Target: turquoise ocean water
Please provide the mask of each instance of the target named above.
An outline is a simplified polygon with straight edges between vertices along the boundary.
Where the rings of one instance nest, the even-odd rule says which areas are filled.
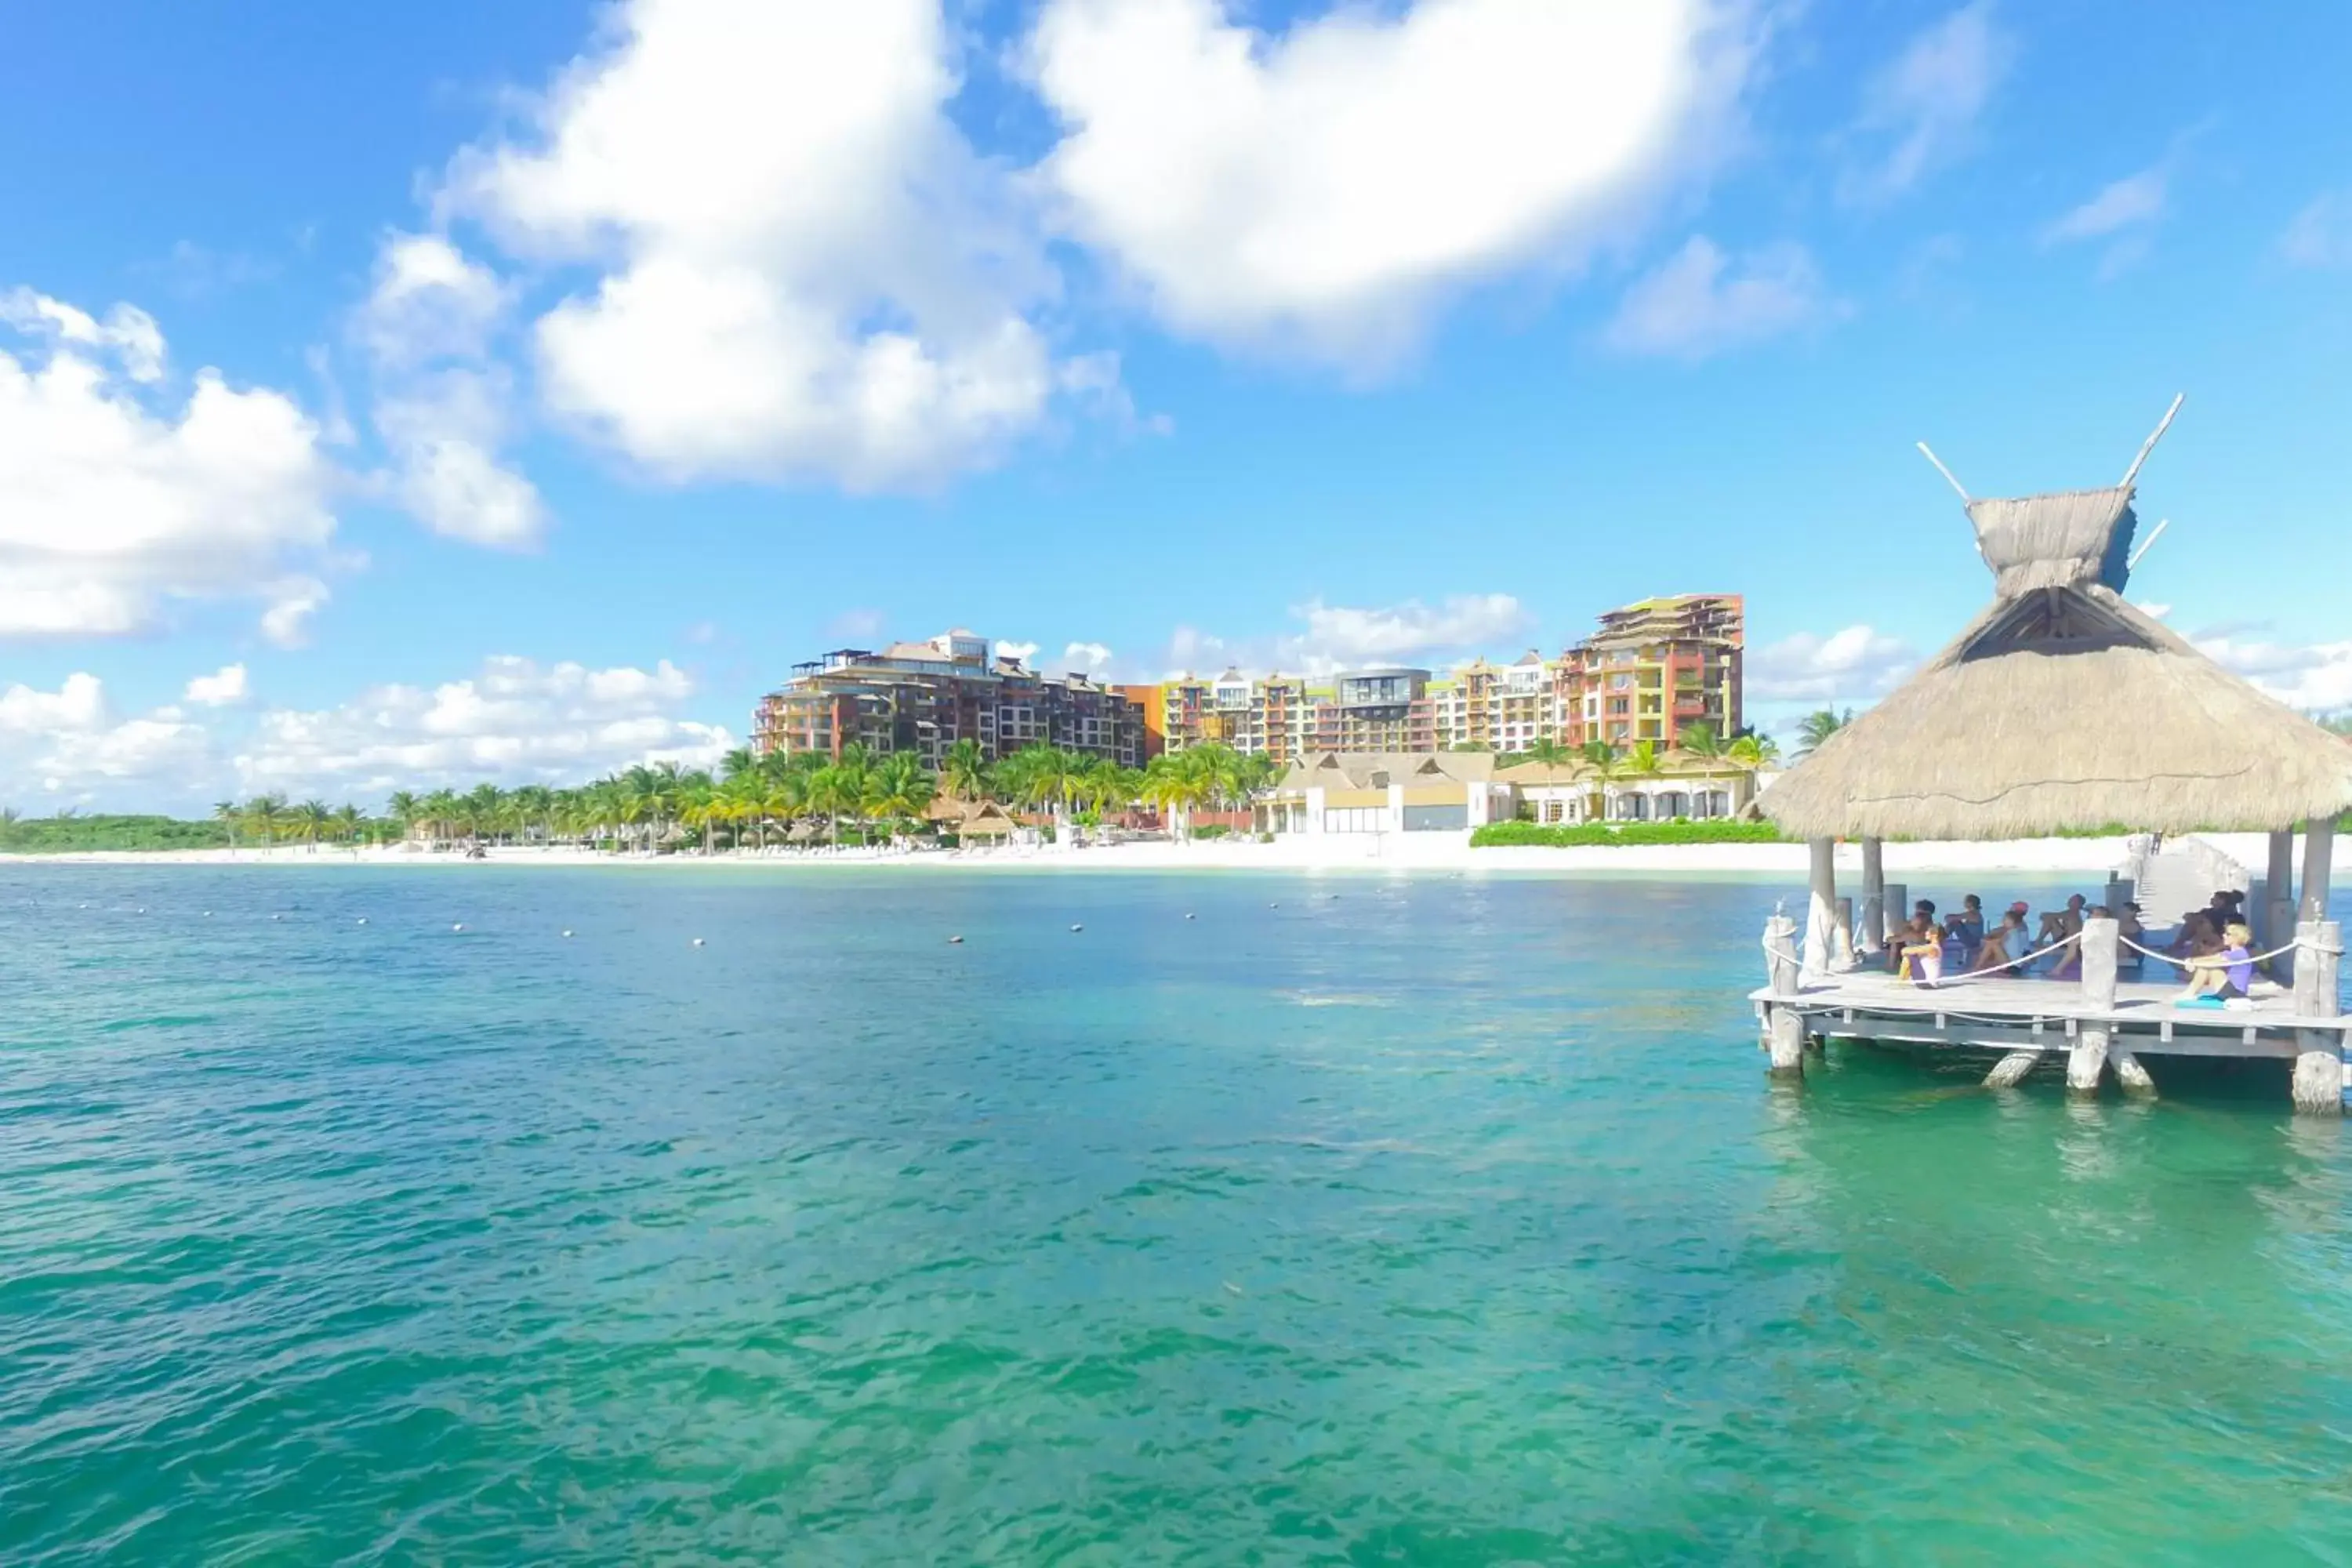
[[[2342,1563],[2352,1559],[2352,1146],[2342,1125],[2295,1124],[2278,1082],[2242,1074],[2177,1086],[2156,1106],[2071,1106],[2043,1083],[2011,1096],[1857,1048],[1792,1092],[1767,1085],[1746,1005],[1773,886],[1542,879],[501,869],[0,868],[0,1563]]]

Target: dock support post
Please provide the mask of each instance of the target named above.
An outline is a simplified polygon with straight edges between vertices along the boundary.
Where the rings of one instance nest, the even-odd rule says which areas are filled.
[[[1885,888],[1883,865],[1883,840],[1874,837],[1865,837],[1861,840],[1862,860],[1862,900],[1856,933],[1861,953],[1873,956],[1882,952],[1885,944],[1886,921]]]
[[[2096,1093],[2113,1039],[2113,1023],[2107,1016],[2116,1007],[2118,952],[2118,924],[2112,917],[2085,919],[2081,934],[2082,1007],[2084,1013],[2101,1016],[2080,1020],[2070,1054],[2067,1079],[2069,1093],[2081,1095]]]
[[[2136,889],[2135,882],[2129,878],[2110,877],[2105,885],[2101,902],[2113,915],[2120,917],[2126,905],[2133,900]]]
[[[1803,1017],[1796,1005],[1800,983],[1800,966],[1795,946],[1796,922],[1785,915],[1774,915],[1768,922],[1765,933],[1768,964],[1768,985],[1775,1000],[1767,1003],[1764,1038],[1773,1076],[1802,1078]]]
[[[1853,922],[1853,900],[1850,897],[1840,897],[1835,900],[1832,957],[1834,967],[1841,971],[1852,970],[1855,965],[1856,958]]]
[[[2264,909],[2260,911],[2263,919],[2263,942],[2266,949],[2285,946],[2293,938],[2297,919],[2294,897],[2294,834],[2291,828],[2273,831],[2269,835]],[[2291,982],[2292,954],[2285,954],[2272,963],[2272,975],[2283,984]]]
[[[2338,922],[2307,919],[2297,924],[2294,999],[2296,1016],[2334,1018],[2339,1010],[2337,985],[2343,931]],[[2297,1030],[2297,1052],[2293,1082],[2294,1110],[2299,1114],[2339,1116],[2344,1114],[2344,1038],[2340,1030],[2306,1028]]]
[[[1814,975],[1825,974],[1831,969],[1835,897],[1834,839],[1818,837],[1809,842],[1809,904],[1804,937],[1802,966],[1805,973]]]
[[[2021,1082],[2038,1062],[2040,1053],[2030,1051],[2012,1051],[2003,1056],[1989,1073],[1985,1080],[1986,1086],[1991,1088],[2011,1088]]]
[[[1889,883],[1885,888],[1883,954],[1895,946],[1895,934],[1910,918],[1907,886],[1898,883]]]
[[[2305,824],[2304,869],[2300,900],[2298,933],[2300,937],[2300,922],[2326,921],[2330,889],[2333,842],[2335,825],[2333,819],[2316,818]]]

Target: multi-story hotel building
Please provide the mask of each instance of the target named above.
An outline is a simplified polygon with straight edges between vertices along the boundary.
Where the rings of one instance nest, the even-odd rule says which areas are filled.
[[[1688,725],[1704,722],[1727,738],[1742,727],[1743,601],[1738,595],[1687,595],[1649,600],[1602,615],[1596,633],[1563,654],[1554,677],[1563,741],[1573,746],[1597,740],[1624,747],[1645,740],[1671,747]]]
[[[1430,693],[1435,704],[1437,745],[1450,750],[1484,750],[1500,753],[1522,752],[1538,739],[1561,739],[1560,704],[1554,665],[1531,649],[1513,665],[1497,667],[1482,658],[1457,668],[1449,678],[1431,682]]]
[[[877,651],[845,647],[794,667],[791,680],[762,699],[753,719],[753,744],[761,753],[816,752],[837,759],[845,746],[859,742],[877,753],[911,752],[934,767],[957,741],[970,737],[992,759],[1042,742],[1139,767],[1144,759],[1145,730],[1142,715],[1124,693],[1078,674],[1048,679],[1011,658],[991,658],[987,640],[960,628],[921,643],[897,643]]]

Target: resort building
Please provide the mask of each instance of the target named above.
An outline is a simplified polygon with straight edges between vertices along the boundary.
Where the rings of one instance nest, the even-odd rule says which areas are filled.
[[[1258,829],[1278,833],[1372,833],[1459,830],[1517,818],[1549,824],[1723,819],[1747,814],[1758,790],[1756,776],[1717,763],[1675,754],[1662,756],[1655,774],[1624,776],[1580,761],[1548,765],[1476,751],[1410,753],[1318,753],[1297,761],[1256,805]]]
[[[1213,680],[1188,675],[1157,687],[1165,749],[1173,751],[1204,743],[1223,744],[1248,754],[1263,754],[1285,764],[1310,749],[1326,730],[1335,738],[1350,731],[1333,709],[1339,696],[1337,687],[1312,687],[1302,678],[1276,674],[1254,679],[1231,668]],[[1425,687],[1428,672],[1417,671]]]
[[[1457,668],[1451,676],[1430,683],[1437,745],[1447,749],[1519,752],[1539,739],[1562,739],[1561,710],[1554,665],[1531,649],[1513,665],[1497,667],[1482,658]]]
[[[1623,748],[1644,740],[1673,746],[1685,727],[1703,722],[1725,738],[1742,728],[1743,602],[1739,595],[1686,595],[1644,601],[1601,616],[1597,632],[1564,653],[1554,675],[1562,741],[1572,746],[1598,740]]]
[[[761,700],[753,719],[753,745],[761,753],[807,752],[836,758],[853,742],[877,753],[911,752],[934,767],[958,740],[973,739],[991,760],[1041,742],[1138,767],[1143,760],[1144,729],[1139,713],[1123,692],[1076,673],[1051,679],[1029,669],[1014,658],[991,658],[987,640],[960,628],[924,642],[894,644],[877,651],[845,647],[795,667],[791,680]]]
[[[1328,695],[1307,703],[1301,752],[1425,752],[1436,750],[1436,710],[1429,691],[1432,672],[1420,668],[1391,667],[1354,671],[1335,677]]]

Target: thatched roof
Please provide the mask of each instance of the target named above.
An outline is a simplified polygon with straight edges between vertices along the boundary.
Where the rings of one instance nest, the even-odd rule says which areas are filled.
[[[2273,830],[2352,808],[2352,747],[2227,671],[2122,596],[2134,521],[2129,486],[1967,504],[1982,555],[1996,575],[1996,598],[1958,637],[1890,696],[1832,736],[1760,797],[1763,812],[1793,836],[2003,839],[2119,824],[2154,831]]]
[[[1278,792],[1296,792],[1316,786],[1347,789],[1386,788],[1390,784],[1409,784],[1444,782],[1484,782],[1496,776],[1496,755],[1488,752],[1326,752],[1307,753],[1293,763],[1273,787]]]

